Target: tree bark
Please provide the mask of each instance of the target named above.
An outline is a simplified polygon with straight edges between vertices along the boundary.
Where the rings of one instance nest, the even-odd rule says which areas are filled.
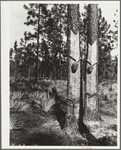
[[[86,115],[85,113],[86,120],[92,120],[97,119],[98,115],[98,98],[97,94],[98,90],[97,91],[98,81],[98,66],[97,68],[98,60],[98,40],[97,42],[98,36],[98,8],[96,4],[89,4],[88,7],[88,50],[87,61],[91,63],[91,66],[88,62],[87,64],[86,81]]]
[[[79,5],[75,4],[72,4],[68,5],[68,35],[67,39],[68,57],[68,74],[67,91],[67,107],[66,124],[66,131],[67,133],[72,135],[77,129],[77,120],[79,117],[79,109],[80,91],[80,61],[77,63],[76,63],[80,58],[79,40]],[[75,69],[76,68],[73,68],[73,64],[77,64],[75,66],[77,67],[76,71],[72,69]]]

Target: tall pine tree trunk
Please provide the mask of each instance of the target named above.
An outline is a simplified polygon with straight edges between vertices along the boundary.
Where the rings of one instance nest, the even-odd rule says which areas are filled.
[[[15,78],[19,77],[18,76],[18,72],[17,63],[17,57],[18,53],[17,46],[17,42],[16,40],[14,44],[15,56]]]
[[[60,42],[60,47],[59,58],[59,71],[60,77],[59,77],[61,81],[62,77],[62,68],[61,64],[62,66],[61,61],[61,44]],[[60,16],[60,40],[61,42],[61,14]]]
[[[39,7],[38,18],[38,29],[37,42],[37,55],[36,68],[36,77],[35,77],[37,81],[38,77],[38,60],[39,46],[39,31],[40,27],[39,29],[40,17],[40,5],[39,3]]]
[[[68,35],[67,39],[68,51],[68,76],[67,93],[67,107],[66,124],[66,132],[71,135],[77,130],[77,121],[79,113],[79,105],[78,105],[80,98],[80,62],[76,63],[80,58],[79,40],[79,5],[75,4],[71,4],[69,5],[68,6]]]
[[[18,72],[17,65],[17,57],[16,59],[17,55],[16,53],[15,60],[15,78],[19,77],[18,76]]]
[[[89,4],[88,7],[88,40],[88,50],[87,61],[91,63],[92,64],[91,66],[88,62],[87,65],[86,82],[86,112],[85,116],[86,120],[90,120],[97,119],[98,115],[98,98],[97,94],[98,78],[98,69],[97,65],[98,59],[98,26],[98,8],[96,4]]]

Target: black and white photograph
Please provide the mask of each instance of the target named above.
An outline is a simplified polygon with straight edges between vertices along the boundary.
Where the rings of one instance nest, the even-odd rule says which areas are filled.
[[[1,108],[2,118],[1,122],[2,126],[1,135],[2,148],[24,149],[33,148],[42,149],[46,148],[85,149],[105,149],[120,148],[120,68],[120,1],[2,1],[1,4]]]

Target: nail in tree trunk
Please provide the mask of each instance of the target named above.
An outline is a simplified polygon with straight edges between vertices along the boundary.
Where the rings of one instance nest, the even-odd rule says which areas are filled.
[[[80,91],[80,61],[78,61],[80,58],[79,41],[79,5],[77,4],[69,4],[68,7],[68,35],[67,39],[68,57],[68,74],[67,91],[67,107],[66,124],[66,132],[69,134],[73,134],[77,129],[77,120],[79,116],[79,109]]]
[[[97,116],[98,112],[98,98],[97,94],[98,76],[98,69],[97,65],[98,59],[98,41],[97,43],[98,37],[98,9],[97,4],[89,4],[88,7],[88,40],[88,52],[87,61],[91,63],[91,66],[88,62],[87,64],[86,81],[86,115],[85,113],[86,120],[90,120],[95,119],[99,116]]]

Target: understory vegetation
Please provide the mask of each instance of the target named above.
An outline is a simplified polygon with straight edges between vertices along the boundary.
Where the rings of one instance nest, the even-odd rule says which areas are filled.
[[[66,111],[66,101],[67,81],[63,80],[54,80],[56,81],[48,80],[40,80],[37,84],[34,80],[26,79],[22,79],[17,81],[13,78],[11,78],[10,106],[10,145],[33,145],[38,146],[45,145],[43,146],[51,145],[56,146],[54,145],[77,146],[116,146],[117,144],[117,83],[114,81],[110,82],[104,81],[100,83],[98,87],[99,91],[99,111],[100,121],[92,121],[84,120],[84,122],[87,126],[94,137],[96,137],[97,141],[93,140],[93,137],[88,139],[83,135],[79,134],[79,132],[76,133],[71,137],[62,129],[64,118]]]

